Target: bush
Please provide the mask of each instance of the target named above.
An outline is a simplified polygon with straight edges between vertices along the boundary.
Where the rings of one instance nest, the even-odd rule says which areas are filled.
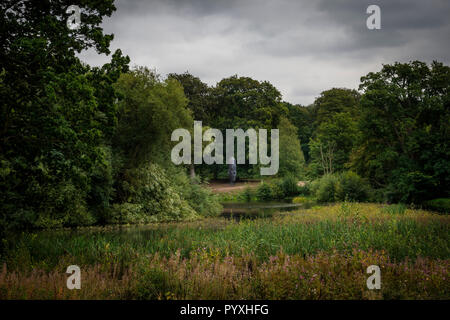
[[[241,194],[238,195],[239,199],[249,202],[253,199],[254,195],[254,191],[249,187],[247,186]]]
[[[277,199],[282,199],[295,196],[299,194],[299,188],[297,185],[297,179],[291,176],[287,176],[282,179],[273,180],[269,182],[265,182],[258,187],[256,194],[257,199],[263,201]]]
[[[265,200],[269,200],[273,199],[273,195],[271,186],[267,183],[262,183],[258,188],[256,194],[257,192],[257,196],[258,200],[264,201]]]
[[[222,210],[222,207],[218,200],[217,196],[213,195],[211,191],[202,185],[192,183],[187,185],[186,192],[182,196],[187,200],[189,204],[196,212],[202,216],[216,216],[220,214]]]
[[[312,190],[318,202],[331,202],[335,201],[336,187],[338,183],[338,179],[336,175],[324,175],[319,179],[314,182],[312,186]]]
[[[360,177],[355,173],[351,171],[346,172],[342,173],[338,176],[338,182],[336,185],[335,198],[339,201],[356,201],[360,202],[367,201],[370,195],[370,187],[368,183],[364,179]]]
[[[425,206],[427,209],[436,211],[444,213],[450,213],[450,198],[440,198],[431,200],[425,202]]]
[[[282,181],[278,180],[275,180],[277,181],[266,182],[259,186],[256,192],[256,196],[258,200],[263,201],[278,199],[283,199],[286,197],[285,193],[283,189],[283,185]]]
[[[286,196],[283,189],[282,181],[278,180],[277,180],[270,183],[269,184],[270,189],[271,187],[272,193],[272,199],[284,199]]]
[[[387,201],[386,194],[385,195],[386,191],[385,189],[372,189],[371,191],[371,195],[369,201],[372,202],[380,203],[384,203]]]
[[[173,187],[162,168],[155,164],[151,164],[131,169],[125,171],[124,176],[125,177],[120,186],[120,191],[122,198],[127,200],[122,203],[113,207],[108,218],[109,222],[116,221],[128,223],[133,223],[155,221],[164,221],[187,220],[192,219],[198,216],[187,201],[181,197],[180,193]]]
[[[188,177],[184,169],[174,167],[168,167],[167,172],[173,182],[173,185],[180,194],[197,213],[202,216],[217,216],[222,210],[222,205],[221,207],[219,196],[212,193],[210,189],[206,187],[207,180],[197,175],[193,178]]]
[[[71,181],[66,183],[62,183],[54,187],[44,188],[45,192],[45,199],[44,196],[40,207],[36,214],[37,218],[34,222],[34,227],[41,228],[52,228],[66,226],[80,226],[93,224],[96,220],[88,210],[85,199],[84,201],[85,194],[77,189]]]
[[[371,195],[371,191],[370,186],[367,181],[366,181],[353,172],[349,171],[340,174],[326,175],[323,176],[319,179],[313,182],[311,189],[312,192],[315,196],[318,202],[348,201],[368,201]]]
[[[150,215],[143,214],[143,209],[141,204],[127,203],[123,203],[121,204],[114,204],[110,209],[106,218],[106,222],[113,224],[138,224],[154,222],[157,220]]]
[[[299,194],[299,188],[297,185],[297,179],[291,176],[286,176],[281,182],[281,188],[283,192],[284,196],[284,197],[288,197],[295,196]]]

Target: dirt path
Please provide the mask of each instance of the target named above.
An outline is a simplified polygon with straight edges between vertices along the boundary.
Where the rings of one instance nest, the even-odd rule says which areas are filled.
[[[253,189],[258,187],[261,183],[259,181],[245,182],[247,181],[241,182],[237,182],[233,185],[229,185],[231,184],[227,182],[217,181],[213,181],[209,183],[209,188],[211,188],[214,193],[222,193],[243,190],[247,187],[249,187]]]
[[[210,182],[208,187],[215,193],[223,193],[236,191],[243,190],[247,187],[249,187],[253,189],[256,189],[261,183],[261,181],[245,181],[237,182],[233,185],[230,185],[230,183],[226,181],[214,180]],[[300,188],[301,187],[305,186],[306,182],[304,181],[298,181],[297,184]]]

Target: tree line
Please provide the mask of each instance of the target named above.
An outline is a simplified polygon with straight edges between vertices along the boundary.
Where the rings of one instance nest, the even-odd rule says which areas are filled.
[[[217,199],[200,183],[208,179],[225,177],[227,170],[225,165],[177,167],[170,162],[170,133],[177,128],[192,128],[193,120],[201,120],[205,126],[222,129],[231,128],[280,128],[280,168],[277,176],[310,181],[350,172],[370,185],[376,201],[415,203],[419,204],[434,198],[449,197],[450,150],[449,145],[449,103],[450,67],[438,62],[428,64],[418,61],[388,65],[361,78],[359,90],[336,88],[324,91],[311,105],[303,106],[284,102],[280,91],[269,82],[235,75],[221,80],[214,86],[209,86],[190,73],[170,74],[165,78],[144,67],[129,68],[130,59],[119,50],[112,53],[110,62],[100,67],[92,67],[82,62],[76,55],[83,50],[92,49],[101,54],[111,54],[109,47],[114,35],[104,34],[100,26],[103,18],[111,15],[115,8],[113,2],[83,1],[82,27],[70,31],[64,21],[66,1],[21,2],[9,0],[0,3],[0,106],[0,223],[3,229],[42,228],[112,223],[136,223],[188,219],[217,214],[221,209]],[[242,178],[258,178],[259,165],[238,166],[238,175]]]

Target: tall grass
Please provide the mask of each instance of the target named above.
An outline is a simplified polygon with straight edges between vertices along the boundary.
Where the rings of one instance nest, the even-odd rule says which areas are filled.
[[[347,209],[342,205],[338,206],[320,208],[318,212],[313,210],[309,215],[301,212],[281,214],[272,219],[243,220],[238,222],[215,218],[191,223],[171,223],[142,227],[99,229],[70,232],[64,231],[23,234],[7,242],[7,249],[1,260],[16,268],[40,266],[50,269],[55,266],[61,256],[72,256],[75,264],[92,265],[106,260],[113,255],[125,265],[131,262],[139,254],[158,254],[168,257],[179,249],[182,257],[188,257],[191,252],[201,248],[213,248],[218,250],[221,256],[254,253],[259,260],[265,259],[282,249],[288,254],[310,255],[320,251],[338,250],[344,252],[349,252],[354,248],[384,250],[394,259],[398,260],[420,256],[445,259],[450,257],[450,236],[448,218],[435,215],[421,215],[420,211],[393,219],[390,212],[382,215],[384,209],[380,209],[376,218],[361,206]]]
[[[33,281],[49,283],[58,275],[63,274],[68,265],[77,264],[84,270],[90,270],[92,281],[110,281],[113,286],[126,286],[111,292],[112,297],[157,298],[213,298],[222,296],[213,283],[209,289],[206,282],[200,286],[204,292],[191,293],[173,289],[192,285],[188,277],[189,270],[181,277],[168,263],[175,258],[192,267],[197,264],[198,272],[213,272],[210,276],[212,282],[221,280],[235,282],[232,297],[268,298],[296,298],[304,295],[312,298],[341,297],[377,298],[372,296],[365,296],[353,287],[346,293],[332,291],[326,294],[326,286],[321,284],[320,294],[290,288],[286,293],[275,285],[265,289],[269,280],[289,278],[290,274],[281,272],[272,263],[273,258],[281,254],[301,262],[294,268],[300,268],[304,273],[315,269],[309,257],[323,257],[320,259],[363,259],[353,257],[361,252],[383,256],[383,263],[390,266],[393,273],[415,265],[419,268],[426,261],[427,268],[436,268],[441,280],[447,277],[450,247],[449,217],[436,215],[420,210],[387,210],[381,206],[369,204],[344,203],[336,205],[276,214],[270,219],[243,220],[237,221],[220,218],[211,218],[193,222],[155,224],[143,227],[113,228],[89,228],[72,231],[65,230],[16,235],[3,240],[3,251],[0,262],[4,267],[0,279],[0,295],[4,297],[36,297],[37,293],[26,293],[36,287]],[[250,264],[260,272],[257,279],[254,272],[247,274],[241,263]],[[65,294],[46,291],[44,297],[68,298]],[[415,291],[411,293],[406,288],[401,297],[423,297]],[[199,261],[200,257],[214,264],[214,272]],[[172,283],[174,272],[180,280],[176,285]],[[238,279],[249,281],[248,288],[242,283],[238,285]],[[227,280],[222,280],[220,272],[227,272]],[[444,290],[439,282],[432,290]],[[107,290],[108,285],[100,284],[98,290]],[[263,277],[265,268],[269,268],[272,273]],[[225,264],[230,259],[238,264],[234,266]],[[91,295],[103,298],[105,294],[99,292]],[[151,287],[151,282],[162,282],[155,287]],[[394,297],[394,289],[385,294]],[[411,283],[413,275],[405,275]],[[445,287],[444,295],[448,296],[448,287]],[[127,286],[137,291],[124,290]],[[85,298],[89,296],[80,295],[75,298]],[[320,272],[326,272],[325,264]],[[328,285],[331,278],[325,281]],[[444,271],[438,268],[444,266]]]
[[[281,251],[264,262],[259,262],[253,254],[247,254],[239,257],[227,256],[222,259],[214,251],[199,249],[189,258],[182,258],[179,251],[167,258],[157,254],[139,259],[125,274],[119,275],[114,268],[108,272],[98,265],[83,268],[81,290],[68,290],[65,286],[65,277],[56,269],[48,273],[36,269],[29,273],[8,272],[5,265],[0,272],[0,299],[397,299],[448,299],[450,295],[450,284],[448,280],[449,260],[435,260],[428,258],[392,263],[384,251],[364,251],[356,249],[346,255],[335,250],[328,252],[320,252],[312,256],[288,255]],[[368,290],[366,286],[367,266],[375,264],[381,268],[382,280],[381,290]]]

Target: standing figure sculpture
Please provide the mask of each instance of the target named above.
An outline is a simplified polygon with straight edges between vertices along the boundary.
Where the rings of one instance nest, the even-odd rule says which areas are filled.
[[[235,185],[234,184],[236,180],[237,171],[236,166],[236,161],[234,157],[231,157],[230,161],[228,162],[232,162],[228,165],[229,169],[228,170],[230,182],[231,185]]]

